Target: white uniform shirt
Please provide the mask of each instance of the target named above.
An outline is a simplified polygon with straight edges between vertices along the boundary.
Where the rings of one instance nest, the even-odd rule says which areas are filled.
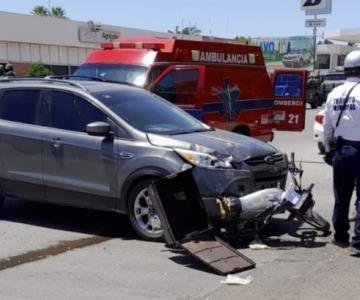
[[[360,82],[360,77],[349,77],[343,85],[336,87],[328,96],[325,108],[324,121],[324,144],[326,152],[330,151],[330,146],[333,136],[337,137],[341,136],[343,139],[351,141],[360,141],[360,83],[355,87],[351,93],[345,109],[340,120],[337,128],[336,125],[341,109],[345,101],[345,99],[349,91],[355,84]]]

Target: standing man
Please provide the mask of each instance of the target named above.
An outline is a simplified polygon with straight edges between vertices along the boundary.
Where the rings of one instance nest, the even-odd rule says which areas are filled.
[[[334,157],[331,162],[333,167],[333,183],[335,202],[333,213],[333,224],[335,232],[333,242],[336,246],[345,247],[350,246],[349,239],[349,208],[351,199],[355,184],[357,181],[356,188],[356,209],[357,215],[355,221],[355,229],[354,236],[352,237],[350,250],[352,255],[360,256],[360,49],[347,54],[344,64],[344,69],[347,79],[344,84],[335,88],[328,96],[326,104],[324,119],[324,139],[326,155],[324,159],[330,161],[330,149],[334,136],[336,140]]]

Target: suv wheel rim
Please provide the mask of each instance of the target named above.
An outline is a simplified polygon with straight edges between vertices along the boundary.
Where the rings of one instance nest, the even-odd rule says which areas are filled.
[[[156,213],[155,208],[150,198],[147,187],[146,189],[141,190],[136,197],[134,204],[134,215],[137,223],[142,230],[148,234],[155,236],[161,236],[163,231],[161,225],[160,219]]]

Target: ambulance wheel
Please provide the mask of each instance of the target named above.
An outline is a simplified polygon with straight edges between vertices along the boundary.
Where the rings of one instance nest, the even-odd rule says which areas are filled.
[[[163,230],[158,216],[149,195],[148,188],[153,180],[147,179],[136,184],[131,190],[128,202],[128,206],[129,216],[130,222],[134,230],[140,238],[151,241],[158,241],[162,240],[163,234]]]
[[[240,127],[236,127],[233,131],[235,133],[241,134],[246,136],[250,136],[250,131],[248,127],[246,126],[238,126]]]

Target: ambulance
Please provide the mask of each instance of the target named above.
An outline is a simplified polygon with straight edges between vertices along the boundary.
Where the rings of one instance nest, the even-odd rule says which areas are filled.
[[[102,49],[96,50],[89,54],[85,61],[72,75],[76,77],[135,85],[144,88],[177,105],[192,115],[210,126],[254,137],[264,141],[272,141],[274,130],[299,131],[304,130],[305,114],[305,88],[307,71],[300,69],[275,69],[269,77],[260,47],[231,43],[158,38],[126,38],[101,44]]]

